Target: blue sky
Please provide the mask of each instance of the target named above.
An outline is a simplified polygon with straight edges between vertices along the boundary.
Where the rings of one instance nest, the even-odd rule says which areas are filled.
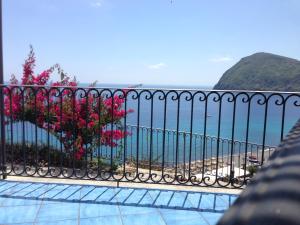
[[[185,85],[206,86],[214,85],[225,71],[237,62],[242,57],[258,52],[268,52],[300,59],[300,0],[171,0],[141,0],[3,0],[4,73],[7,81],[13,72],[17,77],[21,76],[22,70],[21,66],[29,50],[29,45],[33,44],[37,57],[37,72],[58,62],[70,75],[75,75],[80,82],[92,82],[96,80],[100,83],[129,83]]]

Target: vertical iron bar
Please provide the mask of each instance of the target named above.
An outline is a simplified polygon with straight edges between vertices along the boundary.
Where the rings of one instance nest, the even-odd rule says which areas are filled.
[[[13,115],[14,114],[10,113],[10,137],[11,135],[10,140],[10,148],[11,148],[10,150],[11,154],[10,158],[11,162],[11,171],[14,172],[14,164],[13,166],[14,158],[13,139],[14,141],[13,133],[14,135],[13,128]],[[9,108],[10,106],[10,112],[12,112],[12,91],[9,92],[10,103]],[[18,137],[18,133],[16,133],[16,137]]]
[[[169,153],[170,149],[170,132],[168,131],[166,131],[168,135],[167,136],[167,157],[166,155],[167,162],[167,166],[169,166],[171,162],[170,157],[170,151]]]
[[[154,96],[152,93],[151,96],[152,94],[151,99],[151,106],[150,123],[150,153],[149,157],[150,155],[149,168],[149,176],[151,179],[152,175],[152,166],[153,150],[153,108]]]
[[[22,109],[22,148],[23,162],[24,166],[23,164],[23,169],[22,173],[26,173],[26,151],[25,149],[26,145],[25,141],[26,143],[25,134],[25,102],[24,98],[25,98],[24,94],[26,90],[25,86],[23,89],[22,96],[22,107],[21,105]]]
[[[72,99],[72,126],[72,142],[75,143],[76,141],[76,133],[75,135],[76,129],[75,131],[76,125],[75,117],[76,101],[76,90],[72,90],[71,101]],[[76,178],[76,164],[75,153],[76,149],[75,148],[75,144],[72,144],[72,175],[75,175]],[[71,155],[70,156],[71,158]]]
[[[149,160],[148,155],[150,155],[149,148],[149,129],[146,129],[146,148],[147,160],[148,158]],[[142,133],[144,129],[142,126],[141,130],[142,128]],[[143,132],[142,134],[142,141],[143,139]],[[143,151],[143,144],[142,146],[142,153]]]
[[[2,178],[5,179],[6,177],[6,165],[5,167],[6,162],[6,158],[5,153],[6,153],[5,144],[5,134],[4,107],[4,101],[3,90],[3,86],[0,89],[0,109],[1,135],[0,157],[1,162],[0,163],[0,170],[2,174]],[[0,0],[0,85],[2,85],[4,84],[3,69],[3,55],[2,36],[2,0]]]
[[[207,102],[208,100],[206,95],[205,97],[205,107],[204,122],[204,126],[203,139],[202,152],[203,150],[202,155],[202,181],[204,181],[205,165],[205,158],[206,142],[206,137],[207,121],[207,106],[208,102]]]
[[[130,133],[131,131],[130,140],[130,161],[133,161],[133,130],[132,132],[133,128],[134,127],[130,127]]]
[[[123,155],[123,172],[122,176],[125,176],[126,172],[126,165],[127,149],[127,93],[129,92],[124,92],[123,90],[124,103],[125,116],[124,119],[124,138]]]
[[[184,132],[183,135],[183,177],[185,180],[186,176],[185,177],[186,170],[186,132]]]
[[[159,134],[160,130],[156,130],[156,150],[157,164],[159,164],[159,157],[160,159],[159,154],[159,144],[158,146],[159,140]]]
[[[194,107],[194,97],[192,97],[191,108],[191,112],[190,117],[191,115],[190,122],[190,134],[189,151],[189,157],[188,174],[188,178],[190,181],[191,175],[191,169],[192,153],[192,146],[193,130],[193,123]],[[195,158],[194,160],[196,160]]]
[[[198,159],[197,158],[197,150],[196,152],[197,148],[197,134],[193,135],[194,139],[195,137],[194,146],[194,165],[195,169],[197,169],[197,165],[196,167]]]
[[[166,135],[165,137],[166,131],[166,118],[167,102],[167,97],[165,94],[164,103],[164,107],[163,124],[163,137],[162,144],[163,142],[162,151],[162,177],[164,177],[164,173],[165,161],[165,143]],[[169,138],[168,140],[168,149],[169,147]],[[168,159],[168,153],[167,155],[167,161]]]
[[[50,153],[50,120],[51,122],[50,115],[50,100],[51,90],[50,88],[47,92],[47,116],[48,120],[47,125],[47,145],[48,155],[47,172],[46,176],[49,172],[51,175],[50,170],[50,160],[51,162]]]
[[[172,139],[172,168],[174,166],[175,156],[175,134],[176,136],[175,132],[173,132]]]
[[[234,174],[233,159],[234,143],[235,127],[235,122],[236,106],[236,102],[237,100],[234,95],[233,103],[234,102],[233,108],[232,129],[231,140],[231,144],[230,161],[230,179],[231,185],[233,185],[234,179]]]
[[[60,114],[59,118],[56,119],[59,119],[60,129],[62,129],[63,110],[63,96],[64,88],[63,88],[58,91],[60,91],[59,95],[60,93]],[[63,175],[63,143],[64,142],[60,141],[60,157],[59,155],[60,163],[60,170],[58,176],[61,175]],[[63,140],[63,134],[64,133],[60,132],[60,139]]]
[[[137,97],[138,102],[137,117],[137,129],[136,146],[136,174],[137,178],[139,175],[139,168],[138,170],[139,162],[139,144],[140,134],[139,130],[140,126],[140,100],[141,96],[139,93]]]
[[[244,184],[246,184],[245,181],[246,183],[246,179],[245,175],[246,177],[247,165],[247,157],[248,151],[249,131],[249,124],[250,120],[251,106],[251,99],[249,99],[248,103],[247,116],[246,133],[246,138],[245,149],[245,153],[244,158],[245,168],[243,168],[244,170]]]
[[[281,130],[280,141],[284,140],[283,139],[284,134],[285,120],[286,105],[286,98],[283,103],[282,116],[281,126]]]
[[[264,118],[264,122],[263,135],[262,150],[261,166],[262,164],[263,166],[264,160],[264,152],[266,137],[267,120],[268,112],[268,105],[269,101],[270,100],[266,99],[266,104]]]
[[[220,143],[221,126],[221,122],[222,108],[222,98],[220,97],[219,107],[218,114],[218,120],[217,137],[217,145],[216,162],[216,180],[217,182],[218,175],[219,159]]]
[[[141,158],[145,160],[147,160],[148,154],[148,152],[146,152],[146,156],[144,156],[144,130],[142,127],[141,134],[142,137],[141,142],[142,150],[141,154]],[[147,130],[149,129],[146,129],[148,135],[148,131]]]
[[[176,143],[175,152],[176,150],[175,157],[175,180],[178,181],[178,174],[177,176],[178,170],[178,157],[179,145],[178,147],[179,143],[179,126],[180,118],[179,120],[180,116],[180,95],[178,95],[177,112],[177,121],[176,125],[177,123],[176,130]]]
[[[39,162],[38,142],[38,138],[37,121],[38,116],[37,118],[37,94],[39,90],[37,87],[36,91],[34,88],[33,90],[34,96],[34,100],[35,104],[34,107],[35,123],[36,123],[35,126],[35,145],[36,157],[35,161],[36,161],[34,166],[36,167],[35,169],[37,172],[39,163],[38,160]]]

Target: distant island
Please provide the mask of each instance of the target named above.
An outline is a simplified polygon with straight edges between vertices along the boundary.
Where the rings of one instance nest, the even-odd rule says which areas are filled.
[[[221,90],[255,90],[278,91],[300,91],[300,61],[295,59],[268,53],[257,53],[241,59],[238,63],[225,72],[219,81],[214,87],[214,89]]]

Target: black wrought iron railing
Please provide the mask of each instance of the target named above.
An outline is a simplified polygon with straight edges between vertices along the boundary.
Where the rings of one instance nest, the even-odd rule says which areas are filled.
[[[92,87],[17,86],[4,86],[0,87],[3,93],[4,111],[5,143],[2,147],[1,156],[3,169],[2,173],[10,175],[68,178],[155,183],[225,187],[243,187],[267,159],[299,117],[300,113],[300,93],[195,90],[147,89],[138,89],[130,88],[124,89]]]

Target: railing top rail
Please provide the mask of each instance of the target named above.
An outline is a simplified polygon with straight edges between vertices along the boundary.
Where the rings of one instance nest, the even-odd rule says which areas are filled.
[[[91,87],[89,86],[78,86],[74,87],[68,86],[60,86],[40,85],[16,85],[4,84],[0,84],[0,87],[7,87],[11,86],[18,87],[28,87],[53,88],[68,88],[79,89],[77,88],[84,89],[101,89],[122,90],[136,90],[140,91],[145,90],[151,90],[156,91],[154,90],[169,91],[191,91],[212,92],[223,92],[227,93],[231,92],[246,93],[257,93],[268,94],[266,93],[273,94],[295,94],[300,95],[300,92],[294,92],[274,91],[263,91],[243,90],[216,90],[212,89],[194,88],[144,88],[120,87],[100,86]]]
[[[140,126],[128,124],[127,123],[126,127],[140,128],[141,129],[151,130],[151,129],[155,131],[164,132],[162,131],[168,132],[177,133],[177,131],[178,130],[166,129],[165,130],[162,128],[153,128],[145,126]],[[219,137],[211,135],[207,135],[204,137],[208,139],[210,138],[215,140],[228,141],[230,144],[232,141],[232,139],[228,138]],[[237,143],[253,145],[262,146],[262,144],[250,142],[243,141],[237,140],[233,140],[234,143]],[[191,133],[188,131],[181,131],[181,129],[178,133],[182,135],[183,134],[191,135]],[[197,136],[202,137],[205,135],[197,133],[193,133],[192,132],[192,136]],[[276,148],[276,146],[266,145],[265,144],[265,148]]]

